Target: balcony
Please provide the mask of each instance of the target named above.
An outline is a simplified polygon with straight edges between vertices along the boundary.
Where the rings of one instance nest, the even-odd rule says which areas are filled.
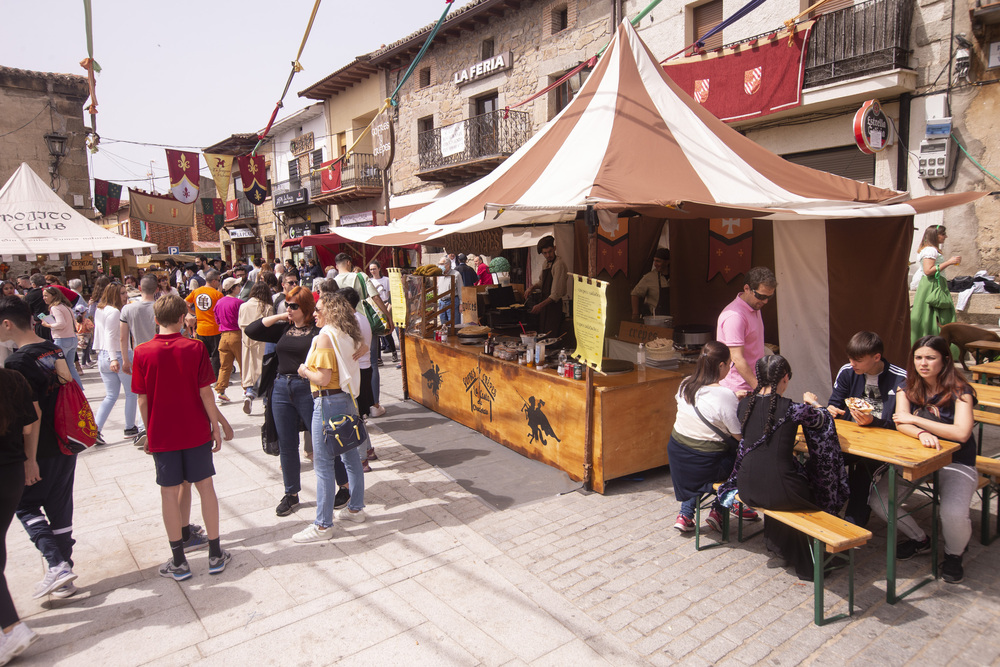
[[[381,196],[383,192],[383,183],[382,172],[376,162],[374,155],[365,153],[353,153],[343,161],[341,173],[341,187],[335,191],[323,192],[321,178],[318,173],[311,176],[310,189],[310,197],[314,204],[336,204]]]
[[[235,208],[232,205],[232,200],[226,202],[226,211],[225,222],[228,223],[238,222],[243,223],[256,220],[256,208],[245,195],[243,191],[236,190]]]
[[[440,181],[449,182],[480,177],[492,171],[527,140],[531,133],[531,122],[528,112],[498,110],[455,123],[423,132],[418,135],[419,168],[417,177],[425,181]]]
[[[856,78],[909,68],[909,38],[913,8],[913,0],[871,0],[867,2],[821,15],[813,29],[808,48],[803,88],[807,89]]]

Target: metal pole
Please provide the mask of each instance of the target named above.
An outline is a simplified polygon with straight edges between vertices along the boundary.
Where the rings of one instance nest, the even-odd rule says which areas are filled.
[[[593,371],[588,365],[585,376],[586,384],[584,459],[584,485],[589,490],[593,490],[593,452],[594,430],[593,422],[594,416],[594,394]],[[588,232],[588,278],[596,278],[597,239],[596,237],[597,221],[596,213],[592,206],[588,206],[585,216]]]

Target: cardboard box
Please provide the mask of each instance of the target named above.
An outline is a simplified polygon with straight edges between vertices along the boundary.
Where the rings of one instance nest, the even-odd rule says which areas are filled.
[[[466,286],[461,289],[461,315],[463,323],[484,324],[480,320],[481,314],[486,312],[488,308],[486,291],[494,285],[482,285],[478,286]],[[512,284],[516,296],[522,303],[524,299],[524,286],[519,284]]]

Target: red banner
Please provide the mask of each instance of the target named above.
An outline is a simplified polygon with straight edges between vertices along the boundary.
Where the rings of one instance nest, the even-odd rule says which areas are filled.
[[[321,190],[323,193],[336,191],[342,188],[342,173],[343,159],[326,162],[321,164]]]
[[[805,62],[808,40],[814,21],[810,21],[797,25],[794,34],[784,29],[769,39],[739,44],[707,54],[669,61],[663,68],[676,84],[708,110],[722,120],[729,122],[762,116],[801,105]]]
[[[722,218],[710,220],[709,241],[709,264],[707,280],[711,280],[716,274],[721,273],[725,281],[729,282],[736,276],[747,272],[752,266],[753,219]]]
[[[255,205],[261,205],[267,196],[267,182],[264,155],[245,155],[238,158],[243,190],[251,203]]]
[[[170,149],[166,149],[168,169],[171,185],[171,192],[178,201],[186,204],[193,203],[198,197],[200,179],[199,175],[200,161],[198,152],[186,152]]]
[[[619,217],[609,225],[602,223],[597,230],[597,269],[598,273],[605,269],[612,278],[619,271],[628,277],[628,239],[629,221],[628,217]]]
[[[238,206],[238,201],[235,199],[225,201],[225,221],[232,221],[238,219],[239,215]]]

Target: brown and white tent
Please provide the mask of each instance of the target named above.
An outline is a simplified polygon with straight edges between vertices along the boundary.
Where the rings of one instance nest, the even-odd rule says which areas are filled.
[[[569,221],[589,206],[612,211],[629,210],[657,218],[700,221],[701,225],[671,225],[673,304],[677,323],[714,323],[716,314],[739,290],[739,285],[709,284],[705,259],[709,218],[754,218],[755,222],[754,262],[773,266],[778,277],[777,322],[781,349],[795,368],[795,392],[805,388],[822,395],[829,389],[831,370],[843,363],[844,343],[859,328],[881,332],[892,360],[900,364],[908,342],[907,262],[914,215],[972,202],[986,193],[974,192],[917,198],[787,162],[719,121],[671,81],[628,21],[623,21],[608,49],[572,103],[491,174],[403,218],[394,226],[357,232],[372,235],[409,233],[414,242],[429,242],[449,234],[474,232],[502,226]]]

